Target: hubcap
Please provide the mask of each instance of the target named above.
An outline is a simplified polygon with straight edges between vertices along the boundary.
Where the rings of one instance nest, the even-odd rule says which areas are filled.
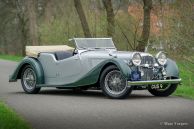
[[[105,86],[108,91],[113,94],[117,94],[115,95],[122,93],[124,91],[125,91],[127,83],[126,79],[124,78],[121,72],[117,70],[114,70],[110,72],[106,75],[105,80]]]
[[[32,68],[28,68],[24,71],[23,78],[23,82],[25,86],[28,90],[33,90],[35,88],[36,82],[36,77],[34,71],[33,72]]]

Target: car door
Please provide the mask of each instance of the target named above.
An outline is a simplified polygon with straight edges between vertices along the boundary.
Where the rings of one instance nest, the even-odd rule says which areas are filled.
[[[79,55],[77,55],[79,54],[75,55],[69,58],[62,60],[58,61],[56,65],[58,73],[57,73],[58,75],[57,80],[60,82],[58,83],[66,84],[74,82],[81,78],[82,74],[83,66],[81,63]]]

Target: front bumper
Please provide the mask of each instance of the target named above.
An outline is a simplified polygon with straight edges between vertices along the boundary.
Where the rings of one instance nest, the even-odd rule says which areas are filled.
[[[128,86],[134,86],[147,85],[162,84],[180,84],[181,83],[181,79],[170,79],[168,80],[155,80],[141,81],[128,81]]]

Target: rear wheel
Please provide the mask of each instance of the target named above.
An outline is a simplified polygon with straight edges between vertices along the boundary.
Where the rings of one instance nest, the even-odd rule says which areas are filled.
[[[108,67],[102,72],[100,79],[100,85],[102,90],[104,94],[110,98],[117,99],[121,99],[126,97],[131,93],[132,89],[131,87],[127,87],[127,81],[126,79],[121,72],[116,66],[112,65]]]
[[[33,68],[34,67],[32,67],[29,65],[27,65],[27,67],[26,65],[22,71],[21,76],[21,82],[23,89],[26,93],[33,94],[35,94],[39,92],[40,90],[40,88],[37,88],[36,85],[36,81],[37,77],[35,72]]]
[[[159,86],[163,88],[155,89],[151,89],[153,88],[149,87],[148,90],[152,95],[157,96],[165,97],[171,95],[176,89],[178,85],[179,84],[167,84]]]

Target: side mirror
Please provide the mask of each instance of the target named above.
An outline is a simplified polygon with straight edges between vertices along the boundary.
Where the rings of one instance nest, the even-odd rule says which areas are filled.
[[[73,54],[73,56],[77,54],[78,54],[78,50],[76,49],[74,49]]]

